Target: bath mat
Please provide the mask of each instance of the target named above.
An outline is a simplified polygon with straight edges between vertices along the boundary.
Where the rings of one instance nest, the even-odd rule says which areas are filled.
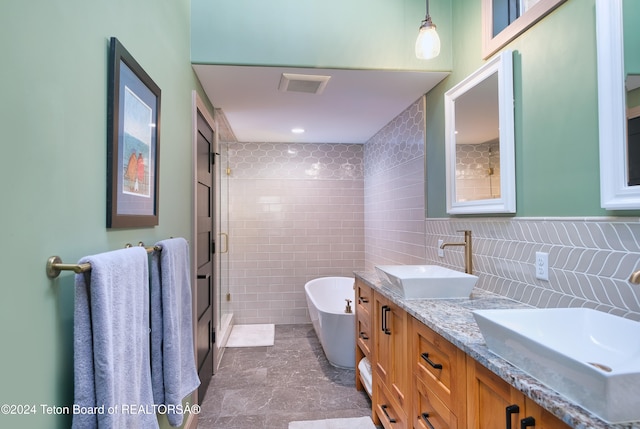
[[[291,429],[377,429],[370,417],[360,417],[358,418],[351,418],[329,419],[325,420],[303,421],[290,422],[288,428]]]
[[[226,347],[253,347],[274,346],[275,326],[272,324],[254,324],[252,325],[235,325],[233,326],[227,342]]]

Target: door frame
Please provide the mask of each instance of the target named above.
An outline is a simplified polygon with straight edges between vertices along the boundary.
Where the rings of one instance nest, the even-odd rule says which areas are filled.
[[[198,259],[197,251],[197,185],[198,181],[197,172],[198,113],[200,114],[214,131],[213,153],[218,153],[218,135],[217,124],[199,94],[194,90],[192,94],[192,196],[191,218],[192,232],[191,230],[193,255],[191,259],[191,279],[192,285],[196,284],[197,263]],[[192,327],[194,338],[194,351],[196,358],[198,349],[197,338],[197,324],[198,320],[196,312],[197,306],[197,288],[192,288],[192,309],[193,307]],[[216,272],[214,271],[214,288],[213,295],[214,299],[213,312],[213,324],[215,329],[215,321],[218,316],[216,289],[218,285]],[[214,343],[212,358],[216,363],[218,351]],[[196,388],[194,400],[196,404],[199,402],[198,391]],[[214,210],[213,230],[213,234],[216,235],[215,226],[215,212]],[[214,270],[216,255],[213,255]],[[195,424],[192,429],[197,428],[197,418]],[[216,372],[216,366],[213,364],[213,371]],[[189,426],[185,425],[185,429]]]

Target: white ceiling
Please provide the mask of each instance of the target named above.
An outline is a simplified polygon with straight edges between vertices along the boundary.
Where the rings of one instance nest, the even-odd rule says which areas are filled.
[[[194,69],[214,107],[222,109],[239,142],[298,142],[321,143],[364,143],[383,127],[448,75],[443,72],[322,69],[212,65],[193,65]],[[280,92],[278,88],[282,73],[288,73],[332,76],[322,94],[313,94],[297,92]],[[305,128],[305,134],[294,134],[290,131],[295,127]]]

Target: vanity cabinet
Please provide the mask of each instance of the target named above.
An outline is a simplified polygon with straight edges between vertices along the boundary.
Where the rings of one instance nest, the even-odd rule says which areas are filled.
[[[417,429],[466,429],[466,423],[465,405],[466,399],[466,354],[434,331],[411,316],[411,333],[410,340],[411,354],[410,359],[413,375],[412,379],[413,401],[412,411],[413,427]]]
[[[538,429],[570,429],[570,427],[521,393],[492,372],[471,358],[467,356],[467,415],[470,429],[498,429],[502,428],[513,429],[532,427]]]
[[[408,316],[406,312],[391,301],[374,291],[373,312],[373,348],[372,352],[373,384],[373,405],[375,413],[386,429],[408,429],[407,412],[410,408],[408,358],[407,354],[408,346]]]
[[[356,277],[355,287],[356,311],[356,363],[368,356],[372,369],[372,420],[386,429],[521,429],[528,427],[539,429],[570,429],[570,427],[541,407],[463,351],[390,300]],[[356,365],[356,388],[363,389],[357,364]]]

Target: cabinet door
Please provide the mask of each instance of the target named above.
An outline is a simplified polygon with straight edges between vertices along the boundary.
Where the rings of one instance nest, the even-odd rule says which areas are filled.
[[[524,396],[493,373],[469,357],[467,363],[467,391],[468,395],[467,410],[469,429],[501,429],[510,427],[515,429],[520,427],[520,419],[524,418],[525,407]]]
[[[516,429],[521,428],[521,420],[525,418],[532,419],[535,423],[534,429],[569,429],[570,427],[552,414],[544,409],[473,359],[468,356],[467,360],[468,392],[468,416],[469,428],[476,429],[492,429],[511,428]]]
[[[566,424],[552,414],[541,407],[529,398],[525,398],[526,415],[535,418],[535,429],[570,429],[570,426]]]
[[[420,379],[416,377],[414,385],[413,398],[414,404],[413,413],[415,429],[457,429],[462,426],[458,426],[458,421],[455,415],[439,397],[423,383]]]
[[[355,287],[356,291],[356,299],[357,311],[366,313],[367,317],[370,317],[372,303],[373,297],[373,291],[370,287],[366,285],[360,280],[356,279]]]
[[[374,423],[380,424],[386,429],[408,429],[410,428],[406,412],[400,404],[398,404],[393,395],[385,385],[381,381],[374,378],[374,399],[372,402],[372,406],[374,414]]]
[[[356,389],[360,391],[365,390],[361,377],[359,363],[365,357],[369,358],[370,363],[372,358],[371,353],[371,345],[373,341],[373,333],[371,329],[371,309],[373,297],[373,290],[357,278],[355,283],[356,301],[355,307],[356,311],[356,351],[355,349],[356,360],[355,379]]]
[[[365,356],[370,358],[372,338],[371,323],[371,309],[373,298],[373,293],[372,289],[364,284],[360,280],[356,280],[355,286],[356,292],[356,338],[357,348],[356,352],[358,359],[358,363],[361,358]]]
[[[410,361],[413,373],[412,382],[414,399],[413,418],[418,420],[413,424],[417,428],[430,428],[423,415],[425,411],[433,416],[427,418],[436,429],[457,427],[466,428],[466,357],[465,353],[431,329],[413,317],[409,317],[410,321],[410,335],[409,340],[411,352]],[[446,410],[442,409],[439,404],[445,405]],[[445,426],[443,421],[447,422]]]
[[[393,399],[405,410],[410,405],[406,396],[408,392],[408,368],[407,345],[407,316],[406,312],[381,295],[374,293],[374,324],[371,328],[374,332],[374,370],[381,381],[388,389]]]

